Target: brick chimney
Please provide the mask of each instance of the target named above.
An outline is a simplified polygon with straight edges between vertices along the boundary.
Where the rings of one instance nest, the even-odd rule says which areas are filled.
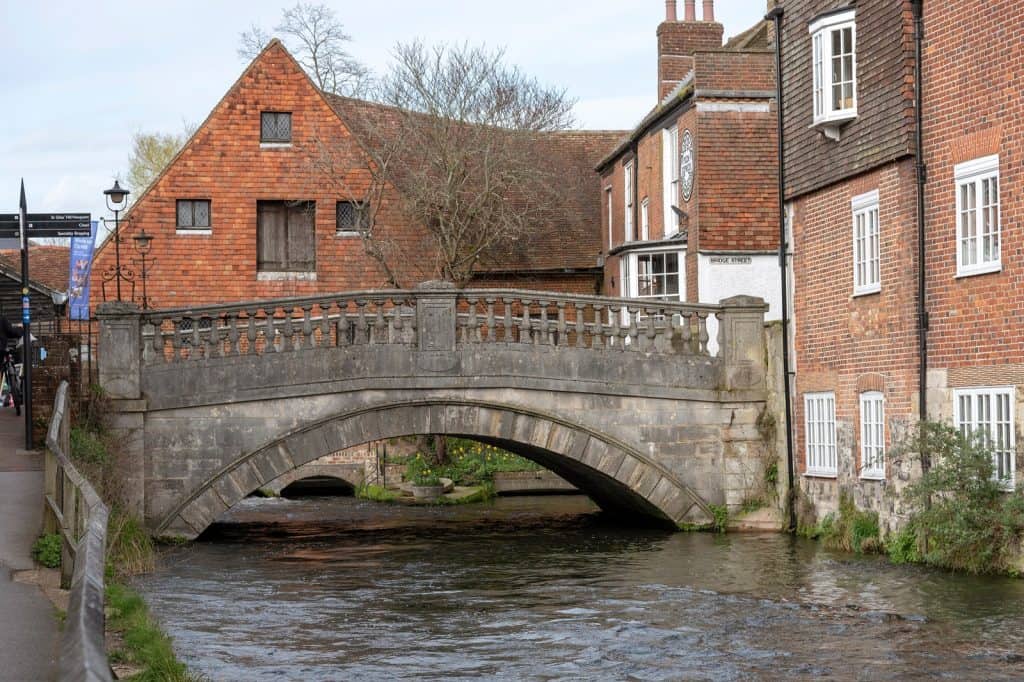
[[[694,63],[693,56],[695,51],[721,48],[725,28],[719,23],[714,22],[713,0],[704,0],[704,21],[696,21],[696,0],[684,0],[684,21],[677,21],[677,0],[666,0],[666,20],[657,28],[658,50],[658,100],[662,100],[680,83],[693,68]]]

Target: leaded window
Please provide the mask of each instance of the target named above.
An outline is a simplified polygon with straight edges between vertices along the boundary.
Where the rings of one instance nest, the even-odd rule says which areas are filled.
[[[359,232],[367,229],[367,213],[365,204],[359,202],[345,201],[338,201],[336,205],[336,229],[337,233]]]
[[[289,112],[261,112],[261,142],[266,143],[290,143],[292,138],[292,114]]]
[[[176,223],[178,229],[209,229],[211,225],[210,216],[210,200],[199,200],[192,199],[188,200],[177,200],[176,205]]]

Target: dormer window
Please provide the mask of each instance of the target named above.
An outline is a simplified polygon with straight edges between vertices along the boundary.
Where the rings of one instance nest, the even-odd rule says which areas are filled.
[[[820,126],[829,138],[838,139],[840,125],[857,117],[856,72],[856,36],[855,13],[852,9],[827,14],[810,23],[812,42],[814,125]]]

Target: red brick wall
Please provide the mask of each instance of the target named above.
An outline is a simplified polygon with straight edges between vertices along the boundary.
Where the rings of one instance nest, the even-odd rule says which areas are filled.
[[[724,29],[720,23],[697,21],[690,22],[681,21],[677,22],[664,22],[657,28],[658,50],[658,100],[662,100],[672,91],[693,67],[693,55],[696,50],[705,50],[721,47]]]
[[[908,422],[916,411],[917,345],[915,305],[916,238],[915,174],[913,161],[906,159],[801,198],[793,204],[794,275],[795,283],[794,315],[796,364],[796,388],[794,397],[795,455],[799,472],[806,470],[803,395],[808,392],[835,391],[837,425],[844,424],[856,435],[838,454],[840,472],[844,462],[859,462],[859,394],[866,389],[884,392],[887,446],[892,446],[892,422]],[[878,189],[879,193],[881,293],[853,297],[853,245],[851,200],[856,196]]]
[[[926,187],[927,253],[927,297],[931,318],[929,337],[929,365],[935,369],[1024,363],[1024,208],[1024,87],[1024,3],[1012,1],[992,2],[965,0],[954,5],[924,2],[926,46],[924,76],[924,134],[928,181]],[[1002,272],[956,278],[956,227],[954,165],[990,154],[999,154],[1002,244],[1001,249]],[[995,378],[971,380],[981,386]],[[997,383],[1016,383],[1004,375]]]
[[[774,51],[757,51],[713,50],[697,52],[695,56],[695,85],[697,89],[765,91],[775,93],[775,68]]]

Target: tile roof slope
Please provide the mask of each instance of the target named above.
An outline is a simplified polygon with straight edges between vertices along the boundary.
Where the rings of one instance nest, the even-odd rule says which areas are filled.
[[[32,245],[29,250],[29,272],[31,280],[47,287],[55,291],[64,291],[68,290],[69,268],[69,257],[70,249],[65,246],[39,245]],[[20,275],[21,271],[21,250],[0,250],[0,263],[9,270]]]
[[[554,176],[565,179],[564,194],[565,204],[537,223],[530,237],[510,251],[492,255],[483,261],[478,269],[487,272],[506,272],[597,268],[597,258],[602,250],[601,226],[600,178],[593,170],[597,162],[627,135],[628,131],[569,130],[542,134],[545,156],[537,162],[546,164]],[[328,101],[357,138],[398,124],[397,110],[389,106],[361,100],[326,94]],[[374,127],[363,123],[371,120],[375,122]]]

